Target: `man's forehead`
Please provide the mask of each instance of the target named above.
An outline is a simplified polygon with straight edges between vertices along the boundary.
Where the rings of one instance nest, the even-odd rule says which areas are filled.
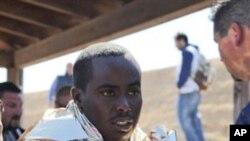
[[[93,68],[101,68],[106,66],[108,67],[117,66],[122,68],[123,67],[129,67],[127,68],[131,67],[136,68],[136,63],[132,57],[128,55],[122,55],[120,56],[109,56],[99,57],[93,58],[92,62]]]
[[[121,80],[126,80],[126,82],[130,82],[132,78],[135,79],[140,79],[140,71],[139,69],[133,61],[123,56],[119,56],[115,57],[110,57],[96,58],[96,59],[92,61],[93,69],[93,74],[95,79],[99,81],[110,81],[119,79],[121,83]]]
[[[2,100],[18,100],[22,99],[22,97],[20,93],[13,92],[7,91],[3,93]]]

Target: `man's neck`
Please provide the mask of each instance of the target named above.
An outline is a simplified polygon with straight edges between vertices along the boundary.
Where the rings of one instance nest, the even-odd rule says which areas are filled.
[[[130,141],[130,139],[104,139],[104,141]]]
[[[116,139],[112,140],[113,139],[109,140],[103,140],[106,141],[130,141],[130,139],[122,140],[114,140]]]

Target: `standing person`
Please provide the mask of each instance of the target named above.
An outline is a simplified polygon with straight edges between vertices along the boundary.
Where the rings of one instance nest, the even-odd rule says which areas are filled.
[[[220,54],[222,59],[228,70],[236,80],[246,81],[250,80],[250,13],[250,0],[230,0],[232,1],[227,1],[221,4],[221,5],[217,10],[214,16],[214,36],[215,40],[219,45]],[[241,112],[236,124],[250,124],[250,102]]]
[[[179,33],[175,38],[176,45],[179,50],[181,51],[182,55],[182,61],[178,69],[177,76],[177,86],[179,90],[179,95],[177,105],[177,113],[179,122],[185,135],[187,141],[204,141],[204,139],[202,127],[200,118],[198,115],[198,107],[200,103],[201,97],[200,93],[200,89],[198,85],[195,81],[191,76],[198,70],[199,64],[200,55],[199,54],[198,47],[189,44],[188,39],[188,38],[185,34]]]
[[[57,77],[54,81],[50,90],[49,93],[48,99],[50,104],[54,103],[56,95],[61,88],[65,86],[73,86],[73,65],[70,63],[68,63],[66,68],[66,72],[65,75],[59,76],[57,76]]]
[[[23,103],[21,96],[21,90],[14,84],[10,82],[3,82],[5,83],[0,83],[0,99],[2,100],[3,104],[4,110],[2,114],[3,132],[3,137],[4,141],[16,141],[19,137],[24,131],[22,127],[21,128],[20,123],[23,111],[22,107]]]

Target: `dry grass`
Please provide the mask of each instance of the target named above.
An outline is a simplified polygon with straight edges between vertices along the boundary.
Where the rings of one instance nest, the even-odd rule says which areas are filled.
[[[166,69],[148,72],[143,73],[143,82],[142,86],[144,103],[141,116],[140,123],[141,127],[147,132],[153,127],[157,124],[164,124],[168,127],[177,130],[179,141],[184,141],[183,135],[178,125],[176,118],[176,108],[177,90],[175,86],[175,69]],[[221,62],[217,61],[213,61],[213,65],[217,70],[217,81],[210,88],[207,92],[203,94],[203,99],[200,108],[202,115],[202,121],[204,128],[205,136],[207,141],[229,141],[228,131],[229,133],[229,124],[232,124],[233,108],[232,80]],[[42,93],[30,94],[25,95],[24,102],[25,114],[24,112],[23,122],[24,128],[30,125],[36,121],[41,117],[43,113],[48,107],[46,96],[47,92],[40,92]]]

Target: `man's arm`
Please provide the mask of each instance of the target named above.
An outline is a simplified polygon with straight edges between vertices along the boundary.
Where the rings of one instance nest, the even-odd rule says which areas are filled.
[[[177,87],[179,88],[183,87],[183,86],[186,82],[190,76],[191,74],[191,69],[192,65],[193,57],[192,53],[186,50],[183,50],[182,53],[182,62],[181,71],[179,77],[179,79],[177,83]]]

